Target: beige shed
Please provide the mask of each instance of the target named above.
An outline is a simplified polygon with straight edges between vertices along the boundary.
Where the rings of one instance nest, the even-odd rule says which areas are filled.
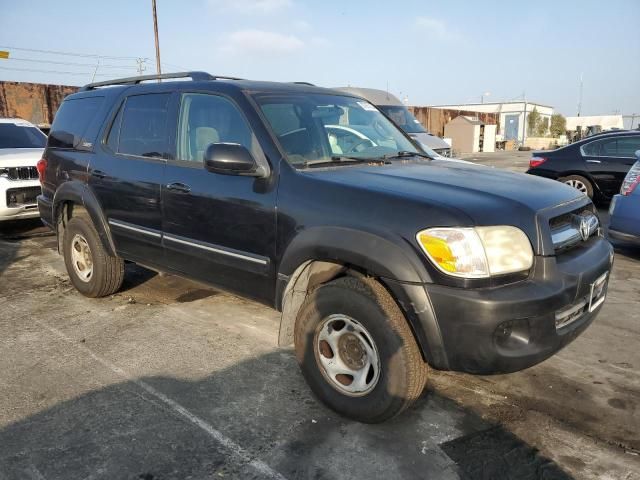
[[[445,125],[444,132],[446,138],[451,138],[452,142],[452,147],[456,153],[466,153],[489,152],[495,151],[496,125],[486,124],[480,121],[477,117],[463,116],[458,116]]]

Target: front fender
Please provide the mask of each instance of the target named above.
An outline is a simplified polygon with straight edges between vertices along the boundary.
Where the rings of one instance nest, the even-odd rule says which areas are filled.
[[[361,231],[342,227],[314,227],[302,232],[287,246],[279,265],[276,292],[276,307],[283,312],[280,330],[279,345],[285,345],[293,341],[293,326],[297,313],[307,294],[310,274],[304,275],[310,264],[321,264],[318,275],[332,264],[355,268],[379,279],[391,293],[405,315],[426,360],[432,365],[446,368],[446,357],[438,324],[423,283],[432,283],[431,278],[415,252],[402,238],[385,236],[372,232]],[[337,274],[340,269],[333,269]]]
[[[390,278],[400,282],[423,283],[432,281],[427,271],[411,247],[405,240],[398,236],[392,237],[381,233],[358,230],[342,227],[313,227],[300,232],[289,244],[283,254],[278,269],[279,275],[288,277],[304,262],[311,259],[358,266],[371,275]]]
[[[85,183],[75,181],[71,181],[61,184],[56,191],[53,201],[53,216],[54,222],[57,222],[61,209],[65,202],[71,202],[78,205],[82,205],[87,211],[98,233],[104,247],[110,255],[115,256],[116,252],[109,227],[100,205],[97,199]]]

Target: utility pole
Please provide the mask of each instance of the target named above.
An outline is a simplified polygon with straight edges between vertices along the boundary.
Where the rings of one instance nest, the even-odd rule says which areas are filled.
[[[579,91],[579,99],[578,103],[577,116],[579,117],[581,114],[582,103],[583,95],[583,74],[582,72],[580,76]]]
[[[156,6],[156,0],[152,0],[153,19],[154,23],[155,46],[156,52],[156,64],[157,74],[160,76],[161,72],[160,51],[158,35],[157,15]]]

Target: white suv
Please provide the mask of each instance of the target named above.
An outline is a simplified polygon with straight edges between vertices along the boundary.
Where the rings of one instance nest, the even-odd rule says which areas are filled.
[[[0,221],[25,218],[34,218],[39,217],[36,198],[41,191],[36,164],[41,159],[47,138],[36,126],[24,120],[12,118],[0,118]]]

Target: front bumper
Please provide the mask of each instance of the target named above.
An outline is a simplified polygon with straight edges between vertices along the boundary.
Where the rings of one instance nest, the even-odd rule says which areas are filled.
[[[413,313],[419,317],[424,326],[435,319],[437,325],[430,327],[427,336],[429,351],[424,355],[433,367],[479,374],[508,373],[528,368],[546,359],[571,342],[588,327],[603,306],[596,303],[606,295],[608,276],[613,260],[613,249],[607,241],[596,236],[580,247],[556,257],[536,257],[534,268],[528,279],[508,285],[490,288],[467,289],[431,284],[423,286],[428,302],[420,302],[413,288],[412,306],[429,305],[433,308],[414,309]],[[592,303],[593,311],[589,312],[589,301],[592,295],[592,285],[601,277],[606,278],[600,286],[602,293]],[[570,317],[562,316],[573,309]],[[571,320],[562,325],[562,318]],[[555,325],[558,316],[560,327]]]
[[[39,213],[33,192],[40,189],[40,184],[38,180],[25,180],[21,181],[9,180],[0,177],[0,221],[4,221],[39,217]]]

